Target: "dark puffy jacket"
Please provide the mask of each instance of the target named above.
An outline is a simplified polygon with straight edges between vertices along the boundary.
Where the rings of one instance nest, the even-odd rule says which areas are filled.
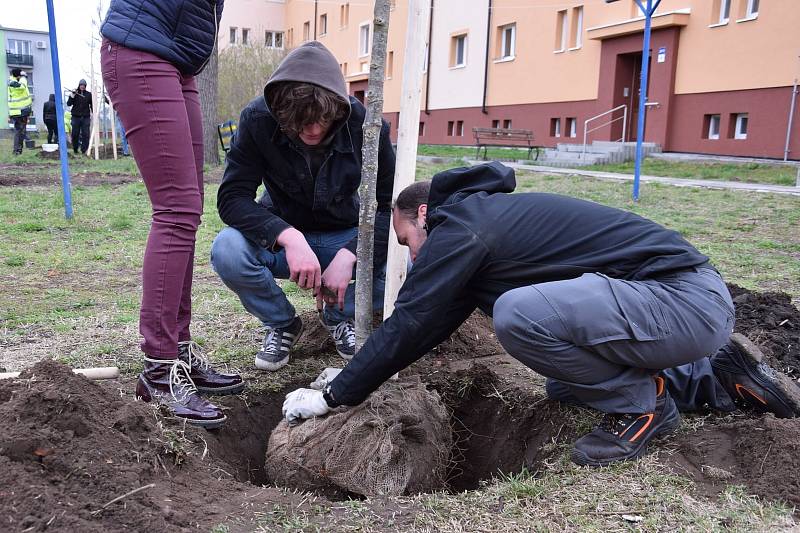
[[[56,107],[54,95],[50,95],[49,100],[43,104],[43,121],[57,121],[57,116]]]
[[[167,60],[178,68],[185,75],[198,74],[204,67],[213,50],[225,0],[112,0],[105,19],[101,27],[101,34],[110,40],[128,48],[148,52]]]
[[[263,247],[272,248],[279,234],[290,226],[302,232],[340,230],[358,227],[360,204],[358,190],[361,180],[361,169],[363,136],[362,125],[367,111],[358,100],[348,97],[344,80],[335,57],[319,42],[310,42],[298,47],[287,56],[266,84],[266,94],[274,84],[289,81],[301,81],[316,84],[334,92],[350,105],[350,115],[330,128],[328,149],[315,176],[300,142],[292,141],[284,134],[269,109],[263,96],[257,97],[242,111],[237,131],[227,156],[224,177],[218,192],[217,206],[222,221],[243,233],[249,240]],[[389,135],[389,125],[384,121],[380,137],[376,198],[378,203],[375,224],[375,262],[380,265],[385,259],[388,236],[395,163],[395,156]],[[267,191],[260,204],[253,201],[262,181]],[[356,254],[356,238],[345,247]]]
[[[707,263],[708,259],[674,231],[630,212],[560,195],[540,193],[505,194],[515,190],[514,170],[495,162],[478,166],[444,171],[433,178],[426,219],[428,235],[401,289],[392,314],[369,338],[363,347],[329,387],[334,404],[357,405],[393,374],[407,367],[448,337],[477,307],[491,315],[495,301],[506,291],[532,284],[576,278],[587,273],[598,273],[614,278],[629,280],[651,279]]]

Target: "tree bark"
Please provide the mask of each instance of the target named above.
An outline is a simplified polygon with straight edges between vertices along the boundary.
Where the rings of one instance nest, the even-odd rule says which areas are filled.
[[[372,328],[374,233],[375,217],[377,204],[376,187],[379,143],[382,123],[383,101],[383,91],[390,9],[390,0],[376,0],[374,10],[372,47],[366,106],[367,110],[363,128],[362,168],[361,181],[359,189],[360,203],[355,298],[355,315],[356,349],[360,349],[370,335]]]
[[[203,127],[204,163],[216,166],[220,164],[219,151],[219,144],[217,132],[217,125],[218,121],[217,112],[218,77],[218,50],[216,44],[206,67],[197,77],[197,82],[200,99]]]

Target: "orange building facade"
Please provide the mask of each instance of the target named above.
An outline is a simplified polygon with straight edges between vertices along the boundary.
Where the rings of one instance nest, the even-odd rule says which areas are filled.
[[[472,127],[509,127],[533,130],[537,144],[544,146],[583,141],[586,120],[615,108],[620,108],[605,118],[621,118],[623,107],[627,113],[626,127],[620,120],[591,132],[587,140],[635,140],[644,22],[633,0],[623,0],[608,4],[601,0],[433,0],[425,61],[426,69],[420,117],[420,143],[472,145]],[[800,1],[788,0],[663,0],[653,21],[645,139],[669,151],[777,158],[783,158],[794,80],[800,76]],[[372,2],[285,0],[283,7],[284,46],[289,49],[314,38],[327,45],[338,59],[352,95],[364,98],[370,61]],[[391,11],[384,112],[396,136],[407,16],[407,1],[396,0]],[[800,111],[792,127],[789,158],[800,159]],[[606,120],[591,122],[590,129]],[[223,24],[220,35],[229,31]]]

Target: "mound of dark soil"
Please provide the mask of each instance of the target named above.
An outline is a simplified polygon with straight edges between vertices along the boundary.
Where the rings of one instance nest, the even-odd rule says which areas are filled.
[[[700,484],[713,490],[732,484],[743,484],[754,494],[769,500],[781,500],[800,508],[800,419],[777,419],[769,415],[754,419],[743,419],[731,423],[709,426],[700,431],[679,439],[679,450],[673,459]]]
[[[762,349],[770,365],[797,380],[800,376],[800,311],[792,304],[790,296],[784,293],[770,292],[753,292],[730,283],[728,286],[734,301],[736,312],[735,330],[745,335]]]

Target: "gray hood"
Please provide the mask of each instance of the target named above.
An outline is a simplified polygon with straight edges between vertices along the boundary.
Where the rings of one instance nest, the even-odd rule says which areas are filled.
[[[313,84],[328,90],[341,97],[347,104],[349,111],[350,105],[346,83],[340,69],[337,59],[323,44],[317,41],[310,41],[292,50],[283,60],[267,82],[264,91],[265,101],[269,107],[271,101],[270,96],[271,89],[277,84],[283,82],[300,82]]]

